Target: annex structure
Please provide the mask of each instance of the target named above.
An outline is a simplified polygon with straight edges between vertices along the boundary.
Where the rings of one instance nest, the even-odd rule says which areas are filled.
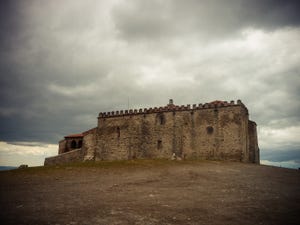
[[[74,134],[66,136],[59,143],[58,156],[50,157],[45,159],[45,165],[52,165],[91,160],[95,161],[104,160],[123,160],[141,158],[167,158],[190,159],[227,160],[254,163],[259,163],[259,152],[257,136],[256,123],[249,120],[248,108],[239,100],[235,103],[234,101],[215,101],[203,104],[185,105],[179,106],[174,104],[171,98],[168,105],[162,107],[106,112],[99,113],[97,127],[79,134]]]

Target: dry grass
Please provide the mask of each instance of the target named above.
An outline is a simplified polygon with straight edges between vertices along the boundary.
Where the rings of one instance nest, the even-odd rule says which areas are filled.
[[[63,166],[35,167],[19,170],[0,172],[1,208],[0,215],[2,223],[9,224],[131,224],[223,224],[298,224],[298,213],[300,209],[300,172],[295,170],[250,164],[216,161],[173,161],[156,159],[158,160],[138,160],[71,164]]]

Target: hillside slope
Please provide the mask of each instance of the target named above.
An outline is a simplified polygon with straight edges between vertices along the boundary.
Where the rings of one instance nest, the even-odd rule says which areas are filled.
[[[139,160],[138,161],[106,162],[94,164],[72,165],[62,167],[31,168],[20,170],[0,172],[1,208],[0,214],[1,220],[8,224],[126,224],[139,224],[143,225],[152,224],[241,224],[245,225],[262,224],[299,224],[300,198],[300,173],[296,170],[257,165],[227,162],[193,161],[182,161],[178,162],[159,160]]]

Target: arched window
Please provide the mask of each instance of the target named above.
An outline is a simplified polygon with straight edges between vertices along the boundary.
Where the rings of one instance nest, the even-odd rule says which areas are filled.
[[[82,140],[79,140],[78,144],[78,148],[81,148],[82,146],[82,142],[83,144]]]
[[[71,148],[74,149],[76,148],[76,141],[74,140],[72,140],[71,144]]]

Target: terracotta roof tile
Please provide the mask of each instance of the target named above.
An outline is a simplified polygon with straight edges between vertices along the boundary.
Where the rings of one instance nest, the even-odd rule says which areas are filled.
[[[66,138],[79,138],[85,136],[81,133],[79,134],[71,134],[64,137]]]

